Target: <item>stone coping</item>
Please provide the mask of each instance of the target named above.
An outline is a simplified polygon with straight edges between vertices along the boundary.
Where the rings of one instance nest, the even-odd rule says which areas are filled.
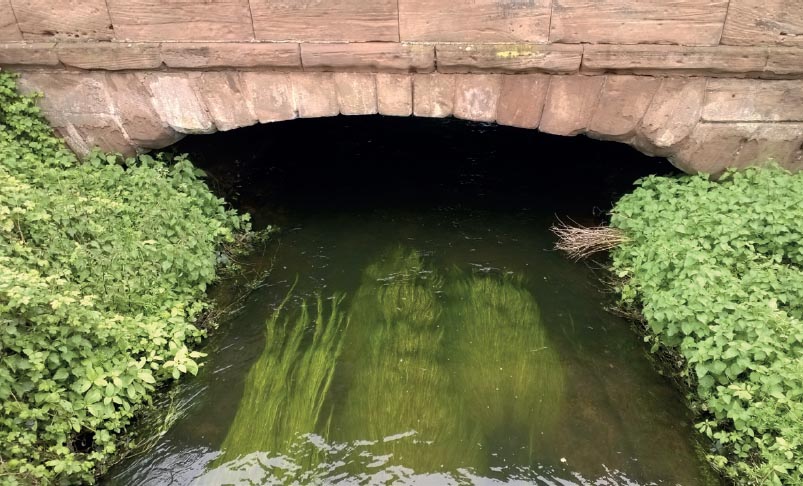
[[[46,67],[64,69],[121,71],[132,70],[176,70],[257,69],[284,71],[327,71],[413,73],[551,73],[558,74],[585,73],[589,74],[616,73],[655,75],[659,74],[761,78],[803,78],[803,47],[785,47],[686,46],[653,44],[625,45],[607,44],[463,43],[407,43],[385,42],[334,43],[254,42],[0,42],[0,66],[24,69]]]

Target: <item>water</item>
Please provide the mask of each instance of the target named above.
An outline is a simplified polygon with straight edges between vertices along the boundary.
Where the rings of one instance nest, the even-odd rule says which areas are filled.
[[[257,224],[278,223],[284,231],[245,263],[247,268],[272,269],[266,285],[252,292],[237,315],[223,324],[205,346],[209,356],[199,375],[184,382],[160,403],[176,421],[151,447],[116,466],[102,481],[107,484],[600,484],[719,484],[702,459],[682,397],[656,369],[630,324],[603,309],[614,300],[599,279],[604,276],[597,263],[572,263],[550,249],[555,241],[547,227],[558,217],[593,223],[638,176],[672,170],[665,162],[644,158],[622,146],[579,139],[552,138],[526,131],[446,120],[388,120],[377,117],[306,120],[187,140],[182,147],[212,174],[220,191],[254,214]]]

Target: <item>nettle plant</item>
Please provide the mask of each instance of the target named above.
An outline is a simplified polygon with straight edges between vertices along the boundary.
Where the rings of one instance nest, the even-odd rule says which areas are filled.
[[[614,271],[622,278],[621,295],[626,304],[640,305],[654,349],[665,348],[681,355],[685,364],[682,373],[691,391],[691,401],[701,418],[696,427],[713,441],[710,461],[740,484],[803,485],[803,243],[803,173],[791,174],[779,168],[754,169],[727,173],[716,182],[704,176],[668,177],[648,177],[640,182],[640,187],[616,203],[610,224],[626,233],[627,240],[612,252]]]
[[[172,160],[142,156],[121,163],[119,157],[95,152],[82,162],[69,151],[41,117],[32,97],[19,95],[11,74],[0,72],[0,445],[0,483],[92,483],[95,467],[116,452],[116,435],[126,427],[160,382],[198,371],[200,353],[190,350],[206,332],[194,324],[206,308],[205,289],[215,278],[221,245],[234,241],[238,234],[248,230],[247,219],[226,208],[223,201],[211,193],[189,161],[180,156]]]

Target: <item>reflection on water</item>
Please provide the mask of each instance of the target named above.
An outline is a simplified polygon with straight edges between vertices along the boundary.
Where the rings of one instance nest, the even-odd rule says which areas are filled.
[[[356,204],[352,165],[363,171],[365,154],[339,155],[324,182],[285,165],[267,171],[271,177],[246,176],[239,187],[241,204],[256,210],[257,219],[287,218],[284,231],[243,265],[272,268],[269,285],[253,292],[238,315],[223,325],[206,346],[209,356],[199,375],[180,384],[174,404],[182,418],[149,449],[117,465],[101,482],[114,485],[325,484],[385,484],[706,485],[719,483],[701,459],[684,403],[670,382],[656,372],[630,324],[602,310],[610,297],[601,292],[595,269],[567,261],[551,250],[553,239],[547,228],[557,215],[589,219],[590,208],[611,201],[611,192],[624,190],[602,182],[593,162],[571,173],[586,185],[568,194],[564,178],[538,179],[502,176],[513,167],[525,167],[525,161],[484,151],[516,146],[513,132],[439,122],[438,132],[426,126],[412,138],[425,139],[431,131],[452,141],[448,152],[438,153],[441,173],[435,186],[411,185],[413,171],[385,179],[386,187],[363,193]],[[386,154],[390,165],[410,154],[390,148],[381,126],[374,120],[327,125],[333,138],[363,148],[332,127],[355,124],[377,152]],[[298,144],[304,139],[287,128],[278,128],[285,143]],[[259,142],[222,142],[229,149]],[[409,163],[417,170],[428,167],[426,159]],[[309,164],[320,158],[312,147]],[[477,159],[465,164],[469,151]],[[280,144],[272,153],[281,159]]]

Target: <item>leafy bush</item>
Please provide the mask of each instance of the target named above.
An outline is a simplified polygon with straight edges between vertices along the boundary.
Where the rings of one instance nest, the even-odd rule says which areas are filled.
[[[205,308],[205,287],[214,280],[219,244],[232,241],[237,231],[248,224],[210,193],[191,164],[183,156],[167,162],[142,155],[121,165],[118,157],[94,153],[82,164],[42,120],[32,98],[18,95],[12,75],[0,72],[0,352],[0,477],[3,482],[93,482],[93,468],[115,451],[115,435],[123,430],[160,381],[197,372],[200,353],[189,350],[205,333],[193,324]]]
[[[654,350],[664,346],[685,358],[682,372],[692,392],[692,402],[701,418],[697,428],[713,440],[714,449],[708,459],[741,484],[803,484],[803,280],[803,172],[794,175],[777,168],[729,172],[717,182],[702,176],[676,178],[648,177],[640,182],[640,187],[617,202],[610,223],[625,232],[629,240],[613,252],[614,269],[622,280],[621,291],[624,302],[641,306]]]

